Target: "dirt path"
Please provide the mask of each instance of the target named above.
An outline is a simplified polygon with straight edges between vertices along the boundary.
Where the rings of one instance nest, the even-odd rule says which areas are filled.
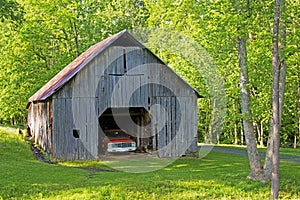
[[[242,156],[247,156],[247,153],[246,149],[233,148],[229,147],[219,146],[214,146],[212,150],[212,151],[217,152],[225,153],[230,154]],[[284,155],[280,155],[280,160],[284,161],[293,162],[299,162],[300,164],[300,155],[298,156],[292,156]],[[261,158],[263,158],[264,160],[265,155],[264,153],[260,153]]]

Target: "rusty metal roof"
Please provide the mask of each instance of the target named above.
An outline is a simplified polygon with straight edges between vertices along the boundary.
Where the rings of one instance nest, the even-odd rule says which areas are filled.
[[[78,57],[61,71],[55,76],[47,83],[32,96],[29,98],[28,102],[44,101],[45,100],[52,95],[58,90],[83,68],[87,64],[95,57],[102,52],[109,46],[113,44],[118,39],[123,36],[126,37],[121,41],[123,46],[136,46],[145,47],[136,40],[133,42],[132,37],[125,29],[123,31],[111,36],[104,40],[92,46]]]
[[[117,46],[135,46],[148,49],[149,51],[163,63],[166,64],[147,48],[141,43],[132,36],[127,30],[123,30],[123,31],[111,36],[104,40],[92,46],[87,50],[79,56],[72,62],[56,75],[47,83],[41,88],[32,96],[28,99],[28,103],[27,108],[33,102],[44,101],[51,96],[63,86],[70,80],[83,68],[94,58],[102,52],[108,47],[112,45]],[[197,96],[200,97],[199,93],[195,90]]]

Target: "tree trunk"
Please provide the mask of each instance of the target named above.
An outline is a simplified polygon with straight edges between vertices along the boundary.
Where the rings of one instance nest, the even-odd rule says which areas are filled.
[[[234,122],[234,144],[237,145],[238,143],[238,122],[236,119]],[[234,111],[238,110],[236,109],[236,105],[234,101],[233,106]]]
[[[241,123],[240,121],[241,125],[240,133],[241,137],[241,145],[244,145],[244,130],[243,126],[244,128],[243,124],[243,120],[241,118]]]
[[[79,55],[79,48],[78,33],[77,26],[75,22],[73,22],[73,32],[75,41],[76,53],[76,57],[80,56]]]
[[[234,144],[237,145],[238,143],[238,126],[236,121],[235,120],[234,127]]]
[[[246,42],[246,38],[242,36],[237,38],[238,46],[238,52],[240,72],[240,82],[241,98],[242,102],[241,103],[242,107],[243,123],[245,136],[247,147],[248,157],[250,165],[250,169],[251,171],[249,177],[255,180],[263,180],[261,163],[260,158],[257,147],[256,139],[255,137],[253,123],[251,122],[252,114],[250,108],[250,93],[248,85],[249,84],[248,75],[247,65]]]
[[[252,122],[254,130],[254,135],[256,140],[256,144],[258,144],[258,135],[259,133],[257,127],[258,129],[257,123],[254,121]]]
[[[263,121],[260,121],[260,146],[262,146],[263,148],[264,144],[264,134],[263,125]]]
[[[286,28],[284,23],[282,19],[281,21],[277,22],[281,24],[278,26],[278,57],[278,66],[280,71],[279,74],[279,126],[281,126],[282,113],[284,102],[284,97],[286,78],[286,65],[285,58],[283,52],[284,47],[285,49],[286,43]],[[269,134],[268,143],[265,160],[264,169],[266,180],[270,180],[271,178],[272,168],[273,162],[272,164],[273,150],[273,144],[271,140],[273,132],[273,123],[271,120],[270,126],[270,130]],[[279,6],[280,12],[284,13],[285,11],[285,5],[284,0],[279,0]],[[279,43],[279,36],[281,40],[281,43]]]
[[[280,109],[279,105],[280,103],[279,99],[280,75],[280,71],[279,48],[279,32],[280,10],[280,4],[279,0],[275,0],[274,13],[274,24],[273,33],[274,37],[273,41],[272,60],[273,75],[272,98],[272,114],[273,132],[272,136],[273,144],[273,148],[272,165],[273,163],[272,172],[272,179],[271,194],[270,199],[278,199],[279,185],[279,158],[280,136]]]
[[[264,146],[263,141],[263,136],[264,138],[263,131],[263,124],[262,120],[258,120],[258,123],[256,123],[257,132],[258,136],[258,140],[257,143],[261,144],[260,145],[260,146]]]
[[[257,141],[257,145],[259,143],[261,135],[260,130],[259,122],[255,122],[256,132],[257,136],[256,134]]]
[[[273,141],[272,137],[273,131],[273,126],[271,121],[269,136],[268,137],[266,153],[265,158],[264,167],[264,171],[265,181],[269,181],[271,180],[272,172],[272,164],[273,148]]]
[[[297,135],[300,135],[300,124],[299,126],[300,122],[300,118],[299,116],[298,123],[298,132],[295,132],[294,137],[293,148],[295,148],[296,150],[297,146]]]

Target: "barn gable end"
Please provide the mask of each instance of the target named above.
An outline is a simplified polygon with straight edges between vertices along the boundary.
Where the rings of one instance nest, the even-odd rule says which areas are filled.
[[[86,159],[99,159],[103,153],[103,129],[110,128],[117,125],[121,126],[134,135],[137,144],[141,147],[150,149],[161,157],[172,157],[184,155],[188,151],[196,152],[197,124],[197,100],[199,94],[156,56],[125,30],[93,46],[72,62],[29,99],[29,104],[28,124],[31,129],[36,142],[39,145],[55,158],[67,160]],[[135,124],[126,121],[123,116],[133,113]],[[112,114],[120,117],[119,124],[113,121]],[[151,118],[154,114],[158,119]],[[160,124],[161,120],[165,124]]]

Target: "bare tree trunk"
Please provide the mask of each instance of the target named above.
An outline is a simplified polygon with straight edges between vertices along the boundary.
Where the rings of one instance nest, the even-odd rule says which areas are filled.
[[[261,144],[260,145],[260,146],[264,146],[263,139],[264,141],[264,134],[263,125],[263,121],[259,119],[257,124],[256,125],[257,127],[258,139],[257,143]]]
[[[241,139],[241,145],[244,145],[244,127],[243,129],[244,125],[243,127],[243,122],[241,119],[241,127],[240,131]]]
[[[76,57],[80,56],[79,55],[79,49],[78,34],[77,27],[75,22],[73,22],[73,30],[75,42],[76,48]]]
[[[284,102],[284,97],[286,81],[286,67],[287,69],[285,58],[284,50],[286,47],[286,31],[285,20],[281,19],[280,18],[279,25],[279,36],[280,38],[278,46],[279,47],[278,51],[279,51],[280,73],[279,78],[279,122],[281,127],[281,122],[283,110]],[[279,0],[280,4],[280,14],[278,14],[282,16],[283,13],[285,13],[285,0]]]
[[[234,124],[234,144],[237,145],[238,143],[238,121],[235,121]],[[234,101],[233,108],[235,111],[236,109],[236,105]]]
[[[254,121],[252,122],[254,131],[254,135],[256,142],[257,145],[258,143],[258,135],[259,133],[257,129],[257,123]]]
[[[237,38],[238,44],[238,52],[240,72],[240,83],[242,106],[243,123],[247,148],[249,162],[251,171],[249,177],[255,180],[263,180],[262,172],[262,168],[260,158],[257,147],[256,139],[255,137],[253,123],[251,122],[252,114],[250,108],[250,93],[248,85],[249,83],[248,77],[246,48],[246,38],[242,36]]]
[[[279,109],[280,100],[279,102],[280,72],[279,47],[279,32],[280,10],[280,0],[275,0],[274,13],[274,24],[273,33],[274,37],[273,41],[272,60],[273,73],[272,100],[272,114],[273,132],[272,136],[273,144],[273,148],[272,165],[273,163],[272,172],[272,179],[271,194],[270,199],[278,199],[279,185],[279,159],[280,137],[280,113]]]
[[[264,146],[264,134],[263,125],[263,121],[260,121],[260,146]]]
[[[255,122],[256,132],[257,136],[256,134],[257,141],[257,145],[259,143],[261,135],[260,130],[260,126],[258,125],[260,125],[259,121],[257,122]]]
[[[264,180],[262,167],[257,147],[256,138],[255,139],[254,129],[252,121],[252,115],[250,107],[250,94],[247,64],[246,36],[242,32],[241,35],[237,37],[238,49],[238,54],[240,73],[240,82],[241,100],[243,120],[243,124],[245,137],[247,146],[247,150],[250,167],[250,171],[249,178],[256,180]],[[239,17],[247,17],[251,16],[251,2],[247,1],[235,0],[236,10],[239,12],[244,13]],[[243,29],[246,27],[241,23],[237,28]]]
[[[285,49],[286,43],[286,28],[284,23],[281,19],[278,23],[279,23],[278,28],[278,63],[280,72],[279,73],[279,126],[281,126],[282,113],[284,102],[284,97],[286,78],[286,65],[285,58],[283,52],[284,47]],[[272,139],[273,129],[273,123],[271,120],[270,126],[270,130],[269,134],[268,143],[265,160],[264,169],[266,180],[270,180],[271,178],[272,169],[273,161],[272,163],[273,151],[273,144],[271,140]],[[279,6],[280,12],[284,13],[285,11],[285,5],[284,0],[279,0]],[[279,43],[279,36],[281,40],[281,43]]]
[[[299,126],[299,130],[298,133],[296,131],[294,135],[294,143],[293,143],[293,148],[295,148],[296,149],[297,148],[297,134],[299,134],[300,133],[300,126]],[[299,118],[300,119],[300,118]],[[300,121],[300,120],[299,121]]]
[[[272,164],[273,148],[273,141],[272,137],[273,131],[273,126],[271,121],[269,136],[268,137],[266,153],[265,158],[264,167],[264,171],[265,181],[269,181],[271,180],[272,172]]]
[[[234,144],[237,145],[238,143],[238,129],[237,122],[235,122],[234,127]]]

